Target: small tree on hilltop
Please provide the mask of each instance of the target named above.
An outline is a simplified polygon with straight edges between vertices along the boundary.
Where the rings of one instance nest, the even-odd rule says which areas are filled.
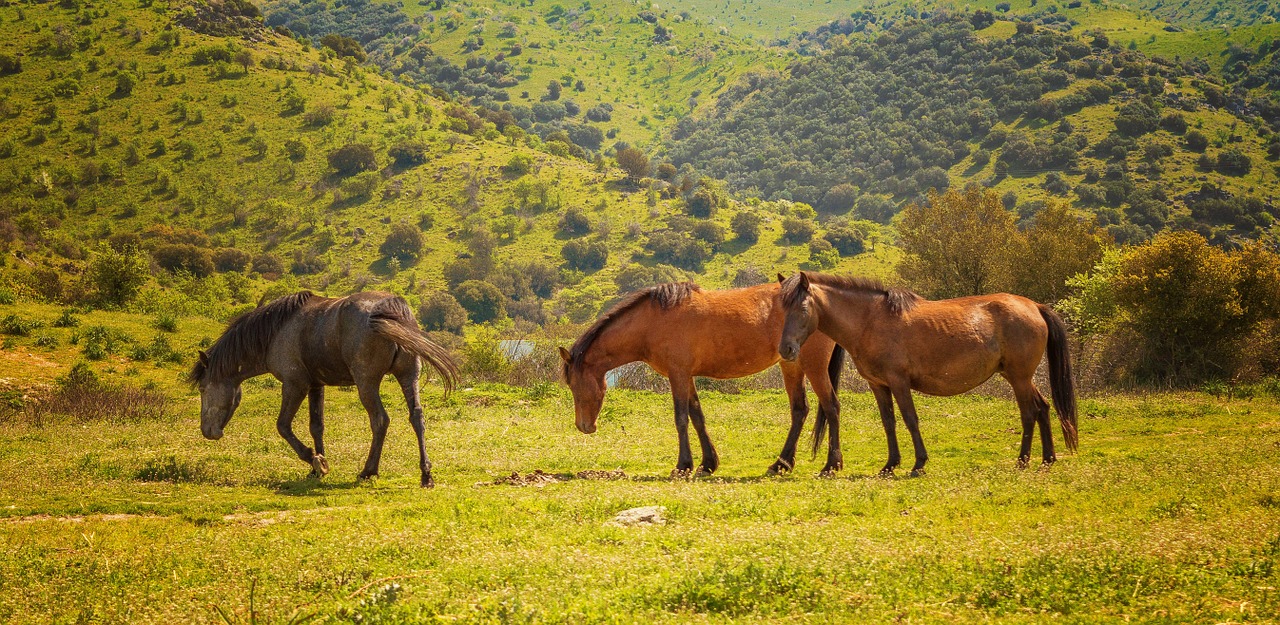
[[[419,228],[406,222],[398,222],[392,226],[389,234],[378,250],[385,256],[399,259],[403,262],[409,262],[417,259],[421,252],[424,242],[423,237]]]
[[[329,165],[341,175],[345,176],[365,171],[377,169],[377,161],[375,153],[370,146],[363,144],[350,144],[336,149],[329,153],[327,158]]]
[[[650,161],[643,151],[633,147],[626,147],[617,151],[616,158],[620,167],[626,172],[628,179],[634,182],[648,175],[650,171]]]

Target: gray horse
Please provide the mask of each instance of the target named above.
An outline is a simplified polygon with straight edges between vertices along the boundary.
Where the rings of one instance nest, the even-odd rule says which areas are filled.
[[[425,451],[423,417],[418,387],[422,358],[440,374],[447,392],[456,384],[457,368],[446,350],[423,336],[406,301],[389,293],[365,292],[338,299],[324,297],[305,291],[277,299],[237,317],[206,353],[202,350],[188,377],[201,393],[201,431],[207,439],[218,440],[241,400],[241,382],[268,372],[282,383],[282,401],[276,428],[303,461],[312,466],[312,476],[323,477],[330,470],[324,456],[323,387],[355,385],[370,420],[373,436],[370,452],[359,478],[376,477],[389,419],[378,392],[382,379],[388,372],[397,379],[404,394],[419,447],[422,487],[432,487],[431,466]],[[304,397],[309,399],[310,429],[316,449],[306,447],[293,432],[292,423]]]

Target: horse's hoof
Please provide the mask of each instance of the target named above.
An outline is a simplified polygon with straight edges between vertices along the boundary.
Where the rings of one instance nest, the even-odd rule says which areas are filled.
[[[1023,470],[1029,467],[1029,458],[1019,458],[1016,463],[1016,469]]]
[[[792,465],[779,458],[776,462],[771,465],[767,470],[766,475],[773,476],[777,476],[785,473],[789,473],[792,469]]]
[[[371,472],[362,472],[358,475],[357,479],[361,481],[365,481],[369,480],[378,476],[378,473],[374,472],[370,473]]]
[[[689,478],[692,474],[692,468],[686,468],[682,469],[680,468],[676,468],[671,471],[670,477],[673,479],[685,479]]]
[[[702,467],[700,466],[694,474],[694,478],[701,478],[710,477],[714,473],[714,469],[709,469],[706,467]]]
[[[313,468],[312,472],[312,476],[318,478],[322,478],[328,474],[330,470],[328,463],[322,454],[313,454],[312,462],[311,463]]]
[[[895,467],[887,466],[882,468],[877,475],[880,478],[889,479],[895,477]]]
[[[910,477],[914,478],[918,477],[922,477],[926,475],[925,469],[921,467],[919,468],[913,468],[910,474]]]
[[[422,474],[420,485],[421,488],[426,489],[434,488],[434,481],[430,473]]]

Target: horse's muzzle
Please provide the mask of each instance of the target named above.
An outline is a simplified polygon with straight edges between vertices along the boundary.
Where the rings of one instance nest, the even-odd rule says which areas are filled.
[[[789,346],[785,346],[779,348],[779,354],[782,359],[786,361],[795,361],[799,354],[799,350],[797,347]]]
[[[202,427],[201,431],[204,437],[209,440],[219,440],[223,436],[223,432],[222,428],[215,429]]]
[[[583,422],[577,420],[576,424],[577,428],[581,433],[588,434],[592,434],[598,429],[595,423],[584,424]]]

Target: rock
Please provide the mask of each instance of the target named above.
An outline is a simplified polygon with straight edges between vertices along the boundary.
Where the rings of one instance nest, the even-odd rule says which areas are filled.
[[[619,512],[609,524],[621,527],[657,525],[663,525],[667,522],[664,517],[666,509],[662,506],[647,506],[629,509]]]

